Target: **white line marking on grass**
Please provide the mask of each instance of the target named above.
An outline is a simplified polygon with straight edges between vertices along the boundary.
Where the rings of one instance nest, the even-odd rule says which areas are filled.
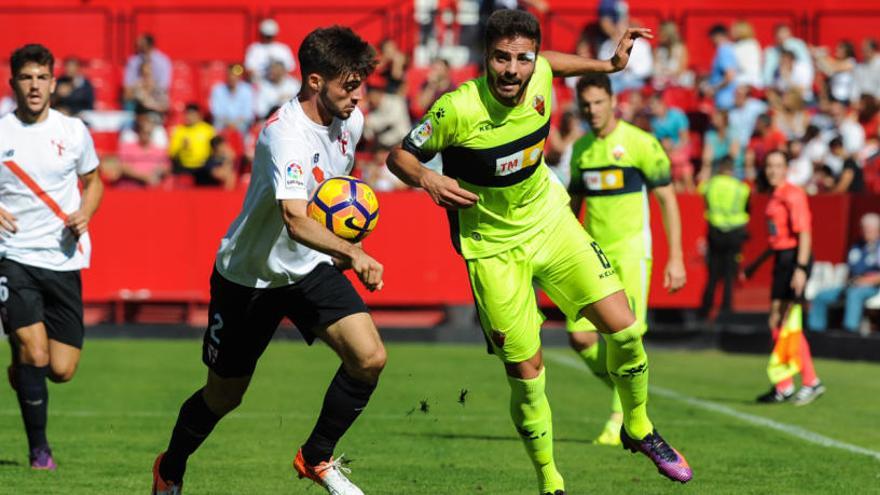
[[[868,456],[880,461],[880,452],[872,450],[830,438],[799,427],[740,411],[731,407],[714,402],[689,396],[661,386],[652,385],[648,391],[652,394],[686,403],[695,407],[732,417],[751,424],[775,430],[808,442],[825,447],[838,449],[857,454]],[[586,371],[585,365],[574,357],[548,353],[544,353],[550,360],[570,368]]]

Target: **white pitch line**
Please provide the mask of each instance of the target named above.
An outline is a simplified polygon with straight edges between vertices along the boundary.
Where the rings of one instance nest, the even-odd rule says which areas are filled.
[[[880,452],[872,450],[824,436],[799,427],[740,411],[731,407],[714,402],[689,396],[667,388],[654,385],[650,385],[649,393],[686,403],[695,407],[732,417],[751,424],[778,431],[802,440],[825,447],[838,449],[857,454],[868,456],[880,461]],[[574,357],[548,353],[544,353],[550,360],[570,368],[586,371],[585,365]]]

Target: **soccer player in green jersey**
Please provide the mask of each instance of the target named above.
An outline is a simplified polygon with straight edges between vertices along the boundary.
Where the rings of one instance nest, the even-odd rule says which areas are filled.
[[[553,77],[617,71],[625,67],[634,41],[650,31],[630,28],[623,36],[611,61],[601,61],[555,52],[539,52],[541,37],[538,21],[526,12],[500,9],[489,17],[485,37],[486,74],[442,96],[388,159],[389,168],[407,184],[424,188],[435,202],[448,210],[453,243],[465,260],[481,323],[491,351],[502,359],[511,391],[510,414],[536,470],[540,494],[564,495],[564,482],[554,463],[551,412],[545,393],[545,377],[539,333],[544,318],[538,309],[532,283],[537,282],[570,318],[590,318],[608,341],[607,366],[623,403],[624,426],[620,434],[626,448],[646,454],[666,477],[684,482],[693,476],[686,460],[658,435],[647,415],[648,364],[641,338],[643,325],[634,317],[612,264],[570,211],[568,194],[544,164],[543,151],[550,124]],[[442,152],[443,174],[438,174],[420,164]]]
[[[670,161],[654,136],[614,116],[616,101],[606,74],[590,74],[581,78],[576,87],[577,101],[592,130],[574,142],[570,164],[571,178],[569,187],[572,211],[578,216],[586,198],[587,210],[583,224],[590,236],[600,243],[607,257],[622,283],[641,332],[645,332],[648,294],[652,262],[648,190],[652,190],[660,205],[669,247],[669,258],[664,271],[664,287],[673,292],[681,288],[686,280],[682,254],[680,216],[674,191],[670,181]],[[612,389],[612,414],[595,443],[609,445],[620,445],[620,431],[623,420],[622,405],[606,364],[606,343],[596,334],[596,325],[586,318],[567,319],[570,346],[580,355],[592,372]]]

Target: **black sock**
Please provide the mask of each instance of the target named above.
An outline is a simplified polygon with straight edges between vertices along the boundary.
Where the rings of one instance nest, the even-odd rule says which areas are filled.
[[[211,411],[204,400],[201,388],[185,401],[181,408],[168,448],[159,466],[160,474],[165,481],[181,482],[185,470],[188,457],[195,452],[211,432],[221,418]]]
[[[48,372],[48,366],[38,367],[27,364],[17,364],[14,371],[17,384],[17,395],[30,449],[48,446],[46,435],[48,400],[48,392],[46,380]]]
[[[367,404],[376,385],[363,382],[350,376],[340,367],[330,384],[325,396],[321,412],[312,433],[302,448],[303,456],[306,463],[313,466],[330,459],[337,442],[353,423]]]

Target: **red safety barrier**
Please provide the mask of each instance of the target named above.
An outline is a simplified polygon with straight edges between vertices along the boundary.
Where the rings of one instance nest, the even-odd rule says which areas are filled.
[[[210,297],[208,284],[215,252],[222,236],[240,208],[244,193],[212,190],[138,191],[110,189],[90,226],[93,242],[92,268],[83,272],[84,296],[87,302],[110,302],[122,300],[168,301],[206,303]],[[463,262],[451,247],[445,213],[419,191],[380,194],[380,220],[377,229],[365,243],[367,251],[385,265],[385,289],[379,292],[368,293],[355,283],[369,304],[376,306],[434,306],[472,304],[472,299]],[[657,203],[652,199],[652,224],[654,235],[654,264],[650,305],[654,308],[693,308],[698,306],[706,277],[703,256],[706,230],[702,200],[697,196],[683,195],[678,197],[683,221],[683,242],[688,284],[682,291],[671,295],[661,288],[667,253],[667,246]],[[814,214],[814,251],[818,260],[841,262],[851,239],[851,227],[865,211],[880,211],[877,197],[829,196],[810,198]],[[763,214],[766,197],[756,196],[752,202],[751,240],[745,245],[745,260],[754,259],[766,246],[766,229]],[[768,262],[744,288],[755,292],[769,287],[770,267]]]

